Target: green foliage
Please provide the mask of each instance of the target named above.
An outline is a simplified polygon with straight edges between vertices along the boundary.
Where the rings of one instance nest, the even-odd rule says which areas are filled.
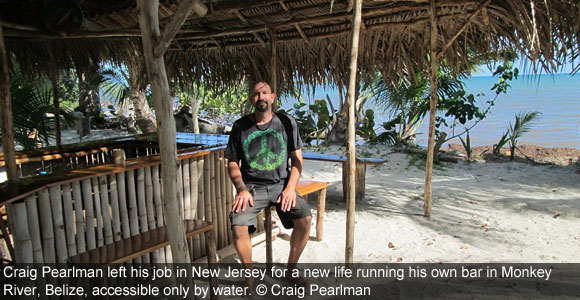
[[[58,88],[59,100],[60,106],[65,108],[68,110],[72,110],[78,106],[79,98],[79,90],[78,79],[75,72],[70,72],[62,73],[58,82]]]
[[[11,78],[10,87],[14,135],[15,142],[20,145],[26,150],[33,149],[39,146],[49,146],[49,139],[54,137],[54,120],[50,120],[46,117],[46,113],[54,113],[52,90],[50,82],[46,78],[42,78],[35,81],[28,80],[23,78],[20,72],[16,72],[14,76]],[[59,112],[64,118],[66,122],[73,122],[68,114],[69,110],[61,107]]]
[[[470,139],[469,131],[467,131],[465,140],[460,136],[459,138],[466,152],[467,156],[467,160],[469,163],[472,159],[472,150],[471,146]]]
[[[496,154],[500,154],[500,150],[506,145],[509,140],[508,135],[509,133],[507,132],[505,133],[504,133],[496,145],[493,146],[493,153]]]
[[[364,122],[361,123],[357,129],[357,134],[363,138],[368,140],[371,141],[375,141],[377,137],[374,129],[375,125],[374,118],[374,111],[368,108],[365,112],[365,118]]]
[[[232,119],[238,116],[243,111],[243,107],[247,104],[247,87],[243,81],[226,89],[214,89],[209,87],[202,83],[194,83],[190,85],[182,86],[176,89],[175,95],[180,106],[191,106],[192,100],[199,102],[199,111],[205,116],[209,118],[214,119],[229,117],[228,119]]]
[[[313,138],[318,139],[323,132],[328,129],[331,121],[330,113],[326,103],[324,100],[315,100],[313,104],[308,105],[300,99],[293,107],[287,111],[280,109],[279,111],[293,116],[297,123],[302,140],[306,143],[310,143]]]
[[[517,146],[518,139],[525,133],[530,131],[532,126],[536,123],[534,122],[540,119],[541,113],[537,111],[532,112],[521,112],[515,116],[515,122],[512,127],[511,121],[507,132],[510,146],[510,159],[513,160],[514,158],[514,153]]]
[[[102,86],[103,95],[111,99],[115,103],[120,106],[131,96],[131,90],[129,82],[128,73],[125,67],[114,68],[107,68],[101,72],[102,79]],[[150,94],[150,90],[148,89],[148,90]]]

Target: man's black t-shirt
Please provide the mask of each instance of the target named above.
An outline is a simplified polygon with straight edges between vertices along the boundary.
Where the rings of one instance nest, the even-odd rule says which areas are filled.
[[[258,126],[255,122],[250,119],[250,115],[245,116],[235,122],[233,126],[225,153],[225,157],[232,161],[241,162],[241,166],[242,178],[246,184],[265,185],[273,184],[285,181],[289,174],[289,164],[288,166],[289,153],[302,148],[302,142],[299,135],[297,125],[294,119],[282,113],[275,113],[272,119],[269,123]]]

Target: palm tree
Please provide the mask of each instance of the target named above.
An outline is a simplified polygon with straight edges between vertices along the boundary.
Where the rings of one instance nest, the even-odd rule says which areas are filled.
[[[148,84],[146,78],[145,66],[138,57],[127,62],[125,66],[114,68],[107,68],[102,74],[104,78],[104,93],[112,97],[121,106],[128,98],[132,101],[135,111],[136,126],[144,133],[156,132],[156,121],[148,101],[147,92]]]
[[[537,111],[528,112],[527,113],[521,112],[515,116],[515,121],[514,125],[510,124],[507,132],[510,146],[510,160],[514,160],[515,154],[515,150],[517,146],[517,140],[525,133],[530,131],[532,126],[540,117],[541,113]]]
[[[54,121],[47,118],[47,114],[53,114],[54,110],[52,92],[50,81],[45,78],[40,78],[35,81],[24,79],[19,70],[17,70],[11,78],[10,87],[14,134],[14,141],[26,150],[34,149],[39,146],[49,146],[49,140],[55,136],[53,127]],[[69,123],[73,121],[72,120],[67,109],[60,108],[60,115],[64,117],[65,121]]]
[[[396,144],[409,144],[414,138],[416,130],[423,122],[426,114],[429,110],[429,95],[430,87],[429,80],[418,74],[414,74],[415,81],[411,82],[407,80],[401,79],[395,84],[385,79],[381,76],[377,76],[372,86],[374,96],[374,102],[385,111],[390,113],[392,119],[383,125],[387,131],[378,136],[380,140]],[[438,73],[438,87],[437,94],[440,99],[452,98],[457,92],[463,90],[463,85],[460,80],[440,71]]]

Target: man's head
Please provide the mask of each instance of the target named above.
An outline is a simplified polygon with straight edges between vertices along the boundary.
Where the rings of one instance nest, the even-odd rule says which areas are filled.
[[[275,98],[275,93],[273,93],[269,84],[265,82],[259,82],[254,85],[250,99],[251,104],[255,108],[256,112],[267,112],[272,110],[272,106],[274,102]]]

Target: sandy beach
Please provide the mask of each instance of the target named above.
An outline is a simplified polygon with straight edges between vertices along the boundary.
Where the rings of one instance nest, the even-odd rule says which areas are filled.
[[[423,217],[424,161],[414,156],[395,152],[383,145],[369,146],[356,146],[360,156],[383,158],[389,160],[386,165],[368,167],[366,175],[366,198],[356,204],[356,217],[354,258],[355,262],[410,263],[494,262],[551,263],[580,262],[580,176],[577,165],[569,163],[579,161],[580,157],[556,160],[556,163],[535,165],[521,159],[517,161],[487,162],[482,161],[451,163],[442,162],[434,167],[433,188],[433,207],[431,219]],[[324,223],[324,241],[317,242],[311,239],[301,258],[301,262],[344,262],[346,211],[342,191],[342,164],[306,160],[302,178],[329,182]],[[280,236],[273,241],[274,262],[283,263],[287,260],[291,230],[281,229]],[[95,130],[82,141],[108,138],[128,133],[111,130]],[[344,147],[309,147],[304,151],[334,154],[345,154]],[[254,261],[265,262],[265,243],[254,246]],[[78,134],[71,130],[64,130],[63,143],[79,142]],[[313,196],[309,201],[315,221],[316,201]],[[315,234],[313,225],[311,236]]]
[[[573,165],[535,165],[519,162],[474,162],[444,163],[435,167],[433,181],[433,209],[431,218],[423,217],[424,162],[419,160],[413,163],[413,157],[406,154],[393,153],[385,146],[359,146],[357,151],[368,156],[387,158],[389,162],[385,165],[367,168],[366,181],[366,199],[356,204],[356,216],[354,262],[417,263],[520,262],[524,263],[571,262],[580,262],[580,187],[580,176]],[[324,240],[320,242],[310,240],[301,258],[301,262],[344,262],[346,222],[345,204],[342,196],[341,165],[335,163],[306,161],[302,178],[329,182],[324,229]],[[282,229],[282,235],[273,242],[274,262],[285,262],[289,248],[289,230]],[[254,248],[254,261],[265,262],[265,246],[261,244]],[[333,147],[325,149],[325,153],[344,153],[344,149]],[[308,201],[315,215],[315,201]]]

